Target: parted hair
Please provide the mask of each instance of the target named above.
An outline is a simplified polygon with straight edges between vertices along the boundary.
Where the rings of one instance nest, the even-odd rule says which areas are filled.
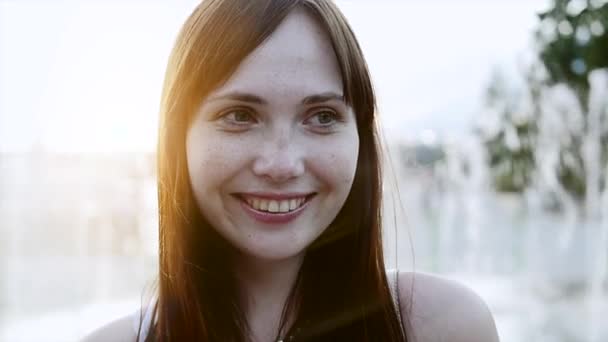
[[[408,341],[403,314],[393,300],[385,272],[381,232],[381,180],[380,148],[375,119],[376,108],[375,97],[366,63],[356,38],[344,16],[330,0],[204,0],[194,10],[182,27],[169,58],[162,94],[157,155],[159,222],[159,267],[157,299],[149,326],[140,325],[139,334],[148,331],[146,341],[196,341],[239,342],[248,340],[248,326],[238,300],[236,283],[231,264],[233,247],[219,235],[202,215],[193,196],[187,168],[185,141],[188,128],[200,104],[210,92],[223,84],[235,71],[241,62],[269,36],[293,9],[302,8],[325,30],[333,47],[341,73],[345,100],[355,113],[360,145],[354,181],[344,205],[327,229],[307,248],[303,262],[283,312],[281,328],[287,330],[285,341]],[[291,327],[285,327],[286,312],[295,312],[295,320]]]

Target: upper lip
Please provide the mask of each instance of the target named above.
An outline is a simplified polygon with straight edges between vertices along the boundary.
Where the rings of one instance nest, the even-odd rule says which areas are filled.
[[[261,192],[243,192],[233,194],[240,197],[253,197],[265,199],[270,200],[282,200],[299,198],[305,197],[316,194],[313,192],[295,192],[283,193]]]

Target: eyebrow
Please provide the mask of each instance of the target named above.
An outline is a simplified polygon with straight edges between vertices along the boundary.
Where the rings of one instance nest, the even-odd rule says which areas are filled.
[[[208,99],[209,103],[210,102],[222,100],[232,100],[242,102],[246,102],[261,105],[266,105],[268,101],[258,96],[250,93],[240,92],[236,91]],[[301,102],[302,104],[307,105],[322,103],[334,100],[338,101],[345,102],[345,99],[343,95],[333,92],[325,92],[319,94],[311,95],[304,98]]]

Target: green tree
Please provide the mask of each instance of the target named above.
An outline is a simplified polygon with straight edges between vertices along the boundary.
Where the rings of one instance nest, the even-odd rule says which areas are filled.
[[[538,161],[534,147],[539,128],[538,121],[543,112],[541,97],[543,91],[557,84],[566,84],[575,94],[583,116],[582,129],[569,131],[567,137],[554,143],[560,144],[560,158],[556,173],[560,182],[567,192],[577,199],[582,200],[586,193],[585,171],[586,167],[582,152],[584,137],[589,131],[589,101],[590,85],[588,79],[590,73],[597,69],[608,68],[608,0],[554,0],[551,7],[538,15],[539,23],[534,37],[538,51],[538,63],[532,66],[526,76],[528,97],[533,103],[532,108],[526,108],[525,120],[517,119],[523,117],[518,112],[521,108],[512,104],[517,102],[496,78],[492,79],[486,95],[487,106],[496,108],[496,103],[502,102],[508,104],[501,107],[501,128],[491,135],[484,137],[496,188],[500,191],[522,191],[530,184],[533,171]],[[604,114],[601,138],[601,162],[604,166],[608,160],[608,119]],[[509,142],[509,134],[522,142],[514,147]],[[543,74],[542,78],[537,76],[539,69]]]
[[[539,14],[540,24],[535,37],[540,49],[539,57],[547,73],[546,85],[553,85],[559,83],[566,83],[573,89],[577,96],[582,112],[585,117],[583,130],[578,134],[573,134],[568,145],[563,146],[558,174],[561,182],[568,191],[581,200],[585,194],[585,166],[582,156],[583,136],[589,131],[588,120],[588,101],[590,86],[588,79],[589,75],[593,70],[608,67],[608,1],[602,0],[554,0],[553,6],[548,10]],[[601,138],[602,154],[601,160],[604,165],[608,157],[608,130],[604,130]]]
[[[501,74],[497,72],[492,76],[490,86],[486,89],[485,102],[486,107],[497,120],[491,124],[495,127],[483,129],[478,132],[483,138],[489,158],[488,162],[496,189],[502,192],[521,192],[531,184],[533,171],[535,167],[533,145],[537,130],[535,119],[530,113],[525,113],[523,108],[518,108],[518,96],[511,91]]]

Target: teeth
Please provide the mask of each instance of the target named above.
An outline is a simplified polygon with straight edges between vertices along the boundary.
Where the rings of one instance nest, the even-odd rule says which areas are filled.
[[[289,211],[290,201],[288,200],[283,200],[285,201],[280,201],[279,211],[282,212],[287,212]]]
[[[245,198],[246,202],[254,209],[260,211],[265,211],[273,213],[278,213],[276,212],[285,213],[294,210],[298,208],[304,203],[305,199],[304,197],[300,198],[296,198],[287,200],[269,200],[258,198]]]
[[[279,210],[279,203],[277,201],[273,200],[270,200],[268,206],[268,211],[271,212],[278,212]]]
[[[268,209],[268,201],[264,200],[259,200],[259,208],[256,208],[260,210],[267,211]]]

